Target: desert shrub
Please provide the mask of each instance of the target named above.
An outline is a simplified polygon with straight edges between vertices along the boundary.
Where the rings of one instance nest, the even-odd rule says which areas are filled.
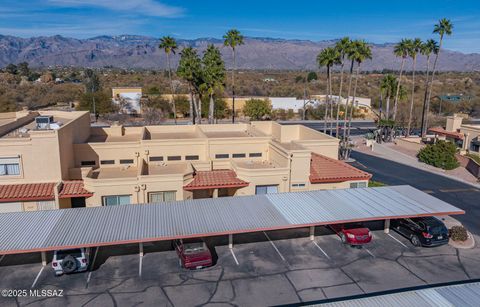
[[[249,117],[253,120],[257,120],[264,119],[271,115],[272,108],[271,103],[269,99],[250,99],[248,100],[247,100],[243,108],[243,113],[247,116]]]
[[[444,141],[438,141],[436,144],[428,145],[420,150],[418,154],[419,160],[427,164],[444,169],[449,170],[457,168],[459,164],[455,157],[456,149],[455,145],[453,143]]]
[[[466,241],[468,238],[467,230],[462,226],[454,226],[450,229],[449,230],[449,234],[450,238],[454,241]]]

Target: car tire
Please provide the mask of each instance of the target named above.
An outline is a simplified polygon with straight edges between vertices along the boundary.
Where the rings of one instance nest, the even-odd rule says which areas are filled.
[[[422,246],[421,245],[421,243],[417,235],[412,235],[412,236],[410,240],[413,246],[418,247]]]
[[[77,261],[72,255],[68,255],[63,259],[62,264],[62,269],[64,273],[71,273],[75,272],[78,267],[77,262]]]
[[[341,241],[343,244],[347,244],[347,239],[345,234],[343,233],[341,233],[340,236]]]

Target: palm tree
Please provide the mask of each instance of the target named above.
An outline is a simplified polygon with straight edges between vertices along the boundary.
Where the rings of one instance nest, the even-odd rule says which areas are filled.
[[[337,104],[336,125],[336,136],[338,139],[339,135],[339,121],[340,105],[342,97],[343,81],[343,75],[344,71],[345,59],[348,53],[351,44],[351,40],[347,37],[344,37],[338,41],[335,45],[335,47],[337,50],[339,54],[339,61],[341,65],[339,91]]]
[[[416,66],[417,54],[421,51],[422,45],[423,44],[420,38],[415,38],[415,39],[411,41],[411,45],[409,45],[409,49],[408,51],[409,55],[412,59],[412,79],[411,100],[409,112],[409,116],[407,128],[407,136],[409,136],[410,135],[411,123],[413,112],[414,103],[415,85],[415,76]]]
[[[449,36],[452,34],[453,26],[453,25],[449,19],[444,18],[440,20],[439,19],[438,25],[437,23],[434,27],[433,33],[438,34],[440,36],[438,52],[437,51],[435,59],[434,61],[430,83],[427,97],[427,101],[430,101],[433,88],[433,84],[435,73],[436,73],[437,63],[440,53],[443,41],[443,39],[445,35]]]
[[[228,46],[232,48],[233,58],[232,81],[232,123],[236,122],[235,121],[235,81],[236,59],[236,47],[244,44],[244,38],[239,31],[235,29],[231,29],[223,36],[224,40],[224,46]]]
[[[190,95],[190,115],[192,123],[196,124],[200,123],[201,119],[201,115],[199,111],[199,108],[196,102],[196,96],[199,92],[199,86],[201,82],[201,60],[198,55],[196,49],[190,47],[186,47],[181,51],[179,64],[177,70],[177,75],[184,79],[188,84],[189,91]],[[196,119],[198,116],[198,122]]]
[[[426,75],[425,80],[425,92],[422,112],[422,116],[421,133],[422,137],[425,137],[427,129],[427,120],[429,108],[429,100],[427,101],[429,78],[430,60],[431,54],[438,54],[439,48],[438,44],[434,39],[429,39],[422,45],[421,54],[427,57]]]
[[[353,77],[353,72],[355,61],[358,56],[359,50],[359,45],[360,41],[357,40],[351,41],[347,50],[347,59],[350,59],[349,80],[347,92],[347,96],[345,104],[344,120],[342,121],[344,122],[343,127],[343,142],[341,142],[345,145],[346,136],[347,130],[346,132],[347,124],[348,110],[351,90]]]
[[[352,105],[351,106],[349,120],[347,138],[347,141],[350,137],[351,124],[353,116],[354,103],[356,98],[356,93],[361,65],[365,60],[372,59],[372,51],[370,46],[365,41],[361,40],[362,41],[357,41],[357,51],[354,55],[357,66],[356,72],[355,83],[353,93]],[[348,153],[347,156],[348,159]]]
[[[398,79],[396,92],[394,102],[393,121],[395,121],[397,112],[398,100],[399,93],[401,82],[403,72],[405,61],[408,56],[408,46],[411,44],[409,39],[402,39],[399,43],[394,46],[394,52],[395,56],[403,58],[402,59],[401,66]]]
[[[386,100],[386,104],[385,119],[389,121],[390,115],[390,100],[395,97],[395,93],[397,86],[397,82],[396,77],[390,74],[386,74],[381,81],[380,87],[382,95],[383,96],[384,96]]]
[[[205,51],[202,60],[202,75],[203,83],[201,87],[201,90],[209,95],[210,99],[208,116],[208,120],[209,124],[214,124],[214,104],[215,104],[214,100],[215,90],[222,90],[223,88],[225,76],[225,66],[221,56],[220,50],[212,44],[210,44]]]
[[[172,97],[172,102],[174,117],[174,121],[176,125],[177,121],[176,114],[176,109],[174,93],[174,87],[172,78],[171,74],[170,53],[175,54],[177,48],[177,44],[175,39],[169,36],[165,36],[160,39],[160,41],[159,48],[164,50],[165,53],[167,57],[168,71]]]
[[[332,47],[329,47],[322,50],[317,56],[317,62],[320,67],[326,67],[327,71],[327,98],[325,104],[325,109],[324,122],[325,120],[324,129],[324,133],[326,133],[327,125],[327,117],[329,104],[332,105],[331,98],[331,70],[332,66],[339,63],[339,53],[337,49]],[[330,136],[334,132],[330,128]],[[333,107],[330,105],[331,111],[333,111]],[[332,116],[332,114],[329,115]]]

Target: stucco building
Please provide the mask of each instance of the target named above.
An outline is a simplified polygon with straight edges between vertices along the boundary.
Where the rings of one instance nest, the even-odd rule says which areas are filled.
[[[3,114],[0,120],[0,211],[25,211],[76,207],[126,204],[272,193],[357,187],[365,187],[371,175],[338,160],[338,139],[299,125],[282,126],[274,122],[254,122],[247,124],[125,127],[121,126],[101,127],[91,127],[88,112],[48,112],[21,112]],[[38,124],[39,117],[48,119],[50,123]]]

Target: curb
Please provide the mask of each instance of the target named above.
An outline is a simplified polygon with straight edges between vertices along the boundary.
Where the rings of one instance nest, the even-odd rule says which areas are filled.
[[[385,156],[380,154],[380,158],[383,158],[390,161],[405,165],[429,172],[438,175],[469,185],[478,189],[480,188],[480,184],[477,184],[466,181],[457,177],[445,174],[435,170],[432,170],[426,167],[420,167],[410,164],[407,162],[391,159]],[[417,163],[419,163],[420,162],[416,161],[411,157],[403,153],[396,151],[393,149],[387,148],[387,150],[389,150],[393,151],[397,154],[404,156]],[[360,153],[369,154],[365,152],[352,149]],[[374,145],[371,152],[375,152],[374,147],[376,146]],[[371,154],[370,155],[374,156],[379,157],[378,155]]]
[[[457,243],[451,239],[449,240],[448,244],[457,249],[471,249],[475,247],[475,240],[473,235],[468,231],[467,230],[468,238],[468,239],[460,244]],[[467,241],[470,241],[468,245],[463,245],[463,243],[469,242]]]

